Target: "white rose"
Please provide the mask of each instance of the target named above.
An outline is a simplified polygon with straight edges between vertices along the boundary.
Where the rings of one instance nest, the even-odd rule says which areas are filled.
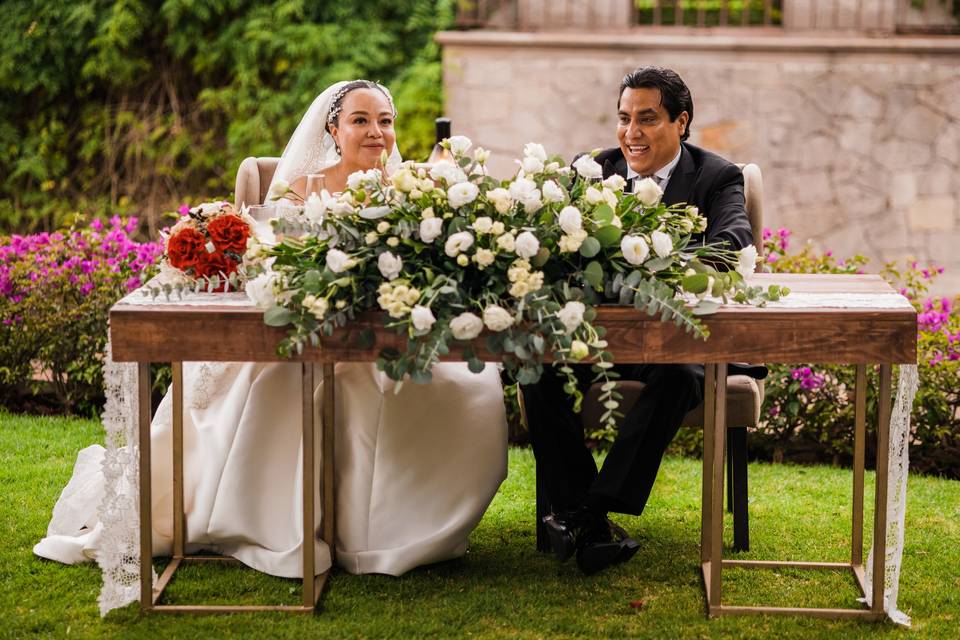
[[[618,174],[614,174],[603,180],[602,185],[616,191],[622,191],[626,185],[626,180]]]
[[[390,247],[394,248],[398,246],[400,242],[399,238],[395,236],[391,236],[393,237],[388,238],[386,242],[386,244]]]
[[[583,323],[583,316],[586,308],[582,302],[576,301],[569,301],[563,308],[559,310],[557,314],[558,318],[564,326],[567,335],[572,333]]]
[[[503,223],[499,221],[495,221],[491,226],[490,233],[496,236],[503,234],[505,230],[505,227]]]
[[[537,159],[542,163],[547,160],[547,155],[543,146],[538,143],[530,142],[525,145],[523,153],[525,157],[532,157]]]
[[[528,231],[524,231],[516,238],[515,245],[515,251],[520,257],[529,259],[535,256],[538,252],[540,247],[540,243],[534,234]]]
[[[282,198],[289,190],[290,185],[286,180],[278,179],[273,182],[268,193],[267,198],[268,201],[275,200]]]
[[[378,234],[374,231],[369,231],[365,236],[365,240],[366,244],[371,245],[376,244],[379,238]]]
[[[408,193],[416,189],[418,183],[417,179],[412,172],[406,169],[402,169],[393,174],[390,179],[395,188],[399,191],[406,193]]]
[[[335,273],[340,273],[352,266],[352,262],[348,255],[339,249],[330,249],[326,255],[326,265]]]
[[[461,182],[450,187],[447,192],[448,201],[453,208],[459,208],[475,200],[479,193],[479,189],[475,184],[468,182]]]
[[[245,291],[248,298],[258,307],[264,309],[268,308],[276,304],[277,300],[274,290],[278,277],[276,273],[270,270],[267,270],[245,284]]]
[[[491,218],[486,216],[482,216],[477,218],[471,226],[479,234],[486,234],[491,232],[493,226],[493,222]]]
[[[443,221],[441,218],[431,217],[422,220],[419,227],[420,236],[422,241],[426,243],[432,243],[438,236],[442,234],[443,228]]]
[[[521,162],[521,166],[525,174],[530,175],[535,175],[542,172],[544,169],[544,162],[537,158],[530,156],[526,156]]]
[[[572,253],[578,251],[588,235],[584,229],[571,234],[561,236],[561,237],[558,243],[558,247],[561,253]]]
[[[453,234],[449,236],[445,244],[445,252],[448,257],[456,257],[462,252],[467,250],[473,244],[474,240],[473,236],[468,232],[462,231]]]
[[[598,204],[604,201],[603,192],[595,187],[591,186],[586,189],[585,198],[589,204],[594,205]]]
[[[584,154],[573,163],[573,167],[581,177],[588,179],[596,179],[602,177],[602,167],[588,154]]]
[[[458,166],[447,160],[441,160],[433,165],[430,171],[430,176],[435,180],[443,180],[448,186],[465,181],[467,178],[463,171]]]
[[[582,229],[582,214],[575,206],[565,206],[560,212],[558,216],[558,222],[565,233],[570,234],[574,234]]]
[[[455,136],[451,136],[448,140],[451,152],[458,156],[466,153],[472,145],[472,141],[464,136],[459,135]]]
[[[510,327],[513,323],[513,318],[508,311],[497,305],[488,305],[483,312],[483,322],[487,328],[494,332],[498,332]]]
[[[411,319],[414,326],[417,331],[429,331],[431,327],[435,324],[436,320],[430,308],[422,305],[417,305],[412,308],[411,315]]]
[[[547,180],[542,186],[543,201],[547,203],[562,202],[565,200],[565,194],[562,188],[555,182],[551,180]]]
[[[742,276],[747,277],[753,274],[756,267],[757,251],[754,245],[749,245],[740,250],[738,257],[738,264],[736,269]]]
[[[638,200],[644,205],[648,207],[656,206],[664,193],[656,181],[651,178],[645,178],[639,182],[636,188],[635,194]]]
[[[673,249],[673,243],[671,237],[666,233],[659,231],[654,231],[651,235],[651,241],[655,254],[662,258],[670,255]]]
[[[513,252],[515,249],[515,239],[512,233],[505,233],[498,237],[496,242],[499,248],[505,251],[509,252]]]
[[[487,192],[486,196],[488,201],[493,204],[498,213],[502,214],[506,214],[514,204],[513,198],[511,197],[510,192],[503,188],[498,187]]]
[[[401,258],[386,250],[378,256],[378,268],[383,277],[389,280],[395,279],[401,272],[403,264]]]
[[[637,236],[628,236],[623,237],[621,241],[620,247],[623,254],[628,263],[634,265],[641,265],[646,259],[649,254],[649,248],[644,238]]]
[[[482,331],[484,325],[482,319],[470,312],[464,312],[452,319],[450,323],[450,327],[454,337],[459,340],[470,340],[476,338]]]
[[[480,268],[485,268],[494,262],[496,254],[492,250],[482,248],[477,250],[474,256],[474,260],[476,261]]]
[[[304,207],[304,216],[311,222],[319,224],[323,221],[326,208],[322,198],[317,193],[312,193],[305,202]]]
[[[571,359],[577,361],[581,360],[589,355],[589,349],[587,344],[579,340],[573,340],[571,344],[569,355]]]

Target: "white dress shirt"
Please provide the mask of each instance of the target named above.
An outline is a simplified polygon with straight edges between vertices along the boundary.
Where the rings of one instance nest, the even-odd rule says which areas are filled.
[[[665,191],[670,178],[679,161],[682,150],[682,146],[678,151],[673,160],[656,171],[651,177],[657,182],[661,189]],[[635,192],[637,179],[643,179],[641,175],[635,171],[627,163],[627,180],[630,187],[629,192]]]

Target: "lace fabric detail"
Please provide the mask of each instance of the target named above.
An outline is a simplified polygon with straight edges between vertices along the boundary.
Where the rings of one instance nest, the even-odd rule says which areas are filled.
[[[890,423],[888,472],[887,517],[884,587],[884,610],[893,622],[905,626],[911,626],[911,618],[897,608],[899,581],[904,545],[907,483],[909,463],[910,418],[912,406],[919,384],[919,374],[917,365],[902,365]],[[871,548],[865,569],[866,604],[872,607],[873,563],[873,552]]]
[[[103,617],[110,611],[139,600],[140,590],[139,492],[138,396],[137,363],[114,363],[112,356],[112,348],[108,337],[104,369],[104,378],[106,402],[102,418],[106,443],[102,467],[105,489],[98,515],[102,524],[101,541],[97,561],[102,571],[103,585],[98,599],[100,612]],[[153,571],[153,581],[158,578]]]

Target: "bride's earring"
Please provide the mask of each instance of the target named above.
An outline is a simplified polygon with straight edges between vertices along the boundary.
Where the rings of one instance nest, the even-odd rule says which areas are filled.
[[[342,156],[342,152],[338,142],[335,138],[334,140],[335,144],[335,150],[337,154]]]

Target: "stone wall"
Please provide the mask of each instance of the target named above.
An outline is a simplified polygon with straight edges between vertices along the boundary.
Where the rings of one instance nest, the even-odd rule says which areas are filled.
[[[444,48],[444,85],[454,131],[493,151],[492,172],[504,177],[516,170],[514,161],[526,141],[538,141],[569,159],[577,151],[616,145],[616,95],[621,76],[638,65],[655,64],[675,68],[692,89],[695,107],[690,140],[738,162],[756,162],[763,170],[767,226],[792,228],[798,241],[810,240],[841,255],[862,253],[877,262],[910,257],[947,267],[936,290],[941,293],[960,293],[960,38],[906,38],[892,39],[718,35],[676,36],[648,35],[638,31],[628,34],[449,32],[437,36]]]

